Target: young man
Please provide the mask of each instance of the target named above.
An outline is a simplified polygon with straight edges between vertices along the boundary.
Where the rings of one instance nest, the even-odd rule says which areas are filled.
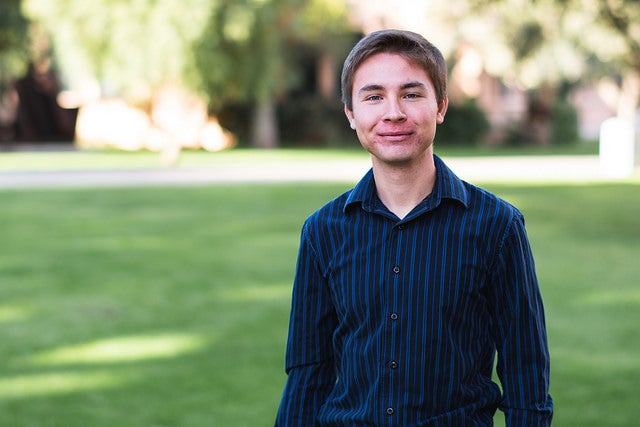
[[[364,148],[371,154],[372,168],[354,188],[311,215],[303,226],[294,286],[286,360],[287,381],[276,421],[276,426],[400,426],[491,426],[496,409],[504,410],[507,426],[550,426],[553,406],[549,393],[549,359],[542,302],[522,215],[517,209],[489,193],[457,178],[432,151],[437,124],[443,123],[448,104],[445,61],[439,51],[419,34],[389,29],[369,34],[356,45],[344,63],[342,86],[346,116]],[[495,353],[502,390],[492,381]]]

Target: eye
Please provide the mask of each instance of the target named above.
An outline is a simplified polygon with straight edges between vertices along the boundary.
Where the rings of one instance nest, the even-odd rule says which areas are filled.
[[[405,96],[405,98],[412,99],[420,98],[422,96],[418,93],[407,93]]]
[[[382,99],[383,98],[379,95],[377,95],[373,94],[375,95],[370,95],[365,98],[365,101],[378,101]]]

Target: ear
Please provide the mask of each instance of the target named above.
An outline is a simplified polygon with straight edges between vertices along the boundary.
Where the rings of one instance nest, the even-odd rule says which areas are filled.
[[[353,113],[352,109],[351,111],[345,104],[344,111],[346,116],[350,124],[351,129],[355,130],[355,121]]]
[[[438,105],[438,110],[436,120],[436,124],[440,124],[444,122],[444,118],[448,107],[448,97],[446,94],[443,99]]]

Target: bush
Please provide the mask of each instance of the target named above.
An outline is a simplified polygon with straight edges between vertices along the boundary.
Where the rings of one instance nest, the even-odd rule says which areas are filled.
[[[526,125],[524,120],[513,120],[504,126],[502,130],[503,134],[501,141],[502,144],[508,147],[520,147],[524,146],[531,145],[531,142],[526,130]]]
[[[248,102],[238,102],[232,103],[230,102],[225,104],[221,110],[215,113],[221,126],[225,129],[233,133],[238,140],[239,146],[243,147],[250,146],[251,132],[252,105]]]
[[[560,100],[554,104],[551,112],[550,135],[550,142],[554,145],[565,145],[573,143],[579,140],[578,127],[578,117],[577,112],[574,106],[565,100]]]
[[[324,99],[318,96],[308,95],[310,96],[292,96],[279,102],[277,109],[278,124],[281,146],[312,147],[337,146],[358,146],[357,139],[354,131],[350,129],[343,111],[343,104],[337,100],[333,101]],[[217,116],[222,127],[230,131],[238,138],[240,146],[251,146],[251,121],[253,114],[253,106],[248,102],[244,103],[226,103]]]
[[[292,97],[282,102],[278,107],[279,127],[283,145],[315,146],[353,145],[356,140],[355,133],[349,126],[343,110],[343,104],[337,100],[327,100],[315,95]]]
[[[490,129],[490,124],[484,112],[473,99],[469,99],[459,105],[450,104],[447,111],[444,122],[438,127],[437,134],[438,141],[444,141],[448,144],[453,145],[479,145],[487,135]]]

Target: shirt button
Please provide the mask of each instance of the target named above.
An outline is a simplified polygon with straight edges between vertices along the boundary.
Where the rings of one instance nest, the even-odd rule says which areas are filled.
[[[389,367],[392,369],[396,369],[398,367],[398,363],[396,361],[392,361],[389,363]]]
[[[386,410],[387,415],[393,415],[395,411],[394,412],[394,408],[390,407],[389,406]]]
[[[400,267],[396,266],[393,268],[393,272],[396,274],[398,274],[400,271]]]
[[[397,313],[393,313],[390,315],[390,319],[392,320],[396,320],[398,319],[398,315]]]

